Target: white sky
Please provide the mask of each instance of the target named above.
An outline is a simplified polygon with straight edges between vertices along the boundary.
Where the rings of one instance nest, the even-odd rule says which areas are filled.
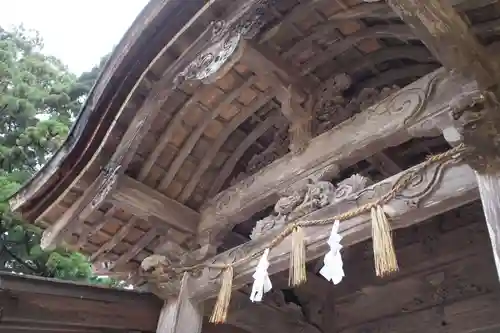
[[[38,30],[43,38],[45,46],[44,53],[53,55],[62,60],[71,70],[77,74],[90,69],[93,65],[97,64],[102,56],[109,52],[116,45],[143,7],[147,4],[148,0],[0,0],[0,26],[6,28],[23,23],[26,28]]]

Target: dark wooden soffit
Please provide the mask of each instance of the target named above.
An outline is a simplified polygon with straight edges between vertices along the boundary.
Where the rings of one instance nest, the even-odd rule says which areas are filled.
[[[164,46],[204,4],[204,0],[192,0],[187,3],[181,0],[151,0],[138,16],[114,50],[98,78],[68,135],[67,139],[46,165],[16,193],[12,197],[10,201],[13,209],[23,213],[31,210],[33,205],[38,205],[49,192],[57,187],[67,187],[84,170],[87,165],[95,156],[96,151],[102,142],[110,135],[109,131],[115,119],[122,111],[123,106],[127,101],[129,93],[134,90],[141,75],[158,53]],[[167,26],[162,22],[170,22]]]

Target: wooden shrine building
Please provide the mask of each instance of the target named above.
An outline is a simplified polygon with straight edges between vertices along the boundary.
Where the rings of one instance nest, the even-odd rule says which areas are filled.
[[[156,332],[188,333],[211,332],[273,333],[478,332],[500,332],[499,248],[500,234],[500,77],[499,65],[500,3],[490,0],[151,0],[119,43],[90,94],[63,147],[10,201],[13,209],[45,229],[42,242],[44,249],[62,245],[85,252],[101,271],[118,276],[152,292],[165,301]],[[253,286],[261,286],[266,271],[272,284],[260,303],[248,300]],[[338,273],[343,264],[344,278],[336,286],[322,277],[324,271]],[[212,321],[225,321],[225,326],[206,323],[217,298]],[[342,251],[335,250],[329,239],[341,239]],[[341,262],[326,264],[331,255]]]

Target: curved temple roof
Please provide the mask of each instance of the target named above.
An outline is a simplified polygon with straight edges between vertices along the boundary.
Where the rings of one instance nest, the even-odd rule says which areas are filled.
[[[181,260],[182,252],[198,249],[208,244],[228,248],[247,240],[256,220],[266,215],[281,190],[275,176],[275,189],[259,189],[237,201],[230,193],[251,187],[252,180],[265,174],[264,170],[276,170],[277,177],[293,177],[280,173],[289,164],[291,175],[316,166],[307,163],[295,169],[295,156],[317,154],[308,141],[325,142],[332,128],[406,85],[439,68],[440,64],[413,33],[384,2],[365,2],[356,0],[274,1],[250,0],[151,0],[122,39],[101,74],[65,143],[44,168],[11,199],[12,208],[46,228],[43,246],[50,247],[65,240],[68,245],[80,248],[96,262],[111,262],[110,270],[131,272],[152,252],[168,252],[174,260]],[[377,181],[391,176],[416,163],[427,153],[447,149],[443,138],[401,140],[381,147],[397,146],[375,154],[345,158],[333,173],[338,179],[358,171]],[[454,0],[455,7],[471,20],[475,34],[487,45],[497,40],[497,22],[500,12],[491,8],[491,1]],[[212,233],[202,234],[208,216],[210,226],[225,218],[229,229],[238,224],[232,233],[223,232],[224,241]],[[232,200],[237,209],[230,212],[227,203]]]

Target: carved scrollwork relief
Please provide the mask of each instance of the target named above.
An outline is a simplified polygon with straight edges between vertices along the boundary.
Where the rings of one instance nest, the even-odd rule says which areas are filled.
[[[282,227],[288,223],[327,206],[343,200],[350,195],[366,187],[368,179],[359,175],[354,175],[340,182],[336,188],[331,182],[323,180],[310,181],[305,187],[295,189],[290,195],[280,198],[276,204],[274,209],[275,213],[257,222],[250,237],[252,239],[258,238],[270,231]]]
[[[366,88],[360,91],[358,95],[351,98],[345,98],[343,95],[346,90],[350,88],[352,81],[350,77],[346,74],[340,74],[324,82],[318,90],[316,99],[317,101],[314,108],[316,117],[315,126],[315,134],[318,135],[330,130],[338,124],[348,119],[354,115],[363,111],[374,104],[383,100],[395,92],[399,90],[398,86],[387,87],[380,89],[370,88]]]
[[[247,4],[235,12],[236,14],[226,20],[219,20],[212,23],[211,37],[208,46],[200,53],[196,57],[184,70],[175,77],[174,84],[177,86],[186,80],[200,80],[206,83],[209,83],[224,75],[231,66],[225,66],[232,60],[237,62],[239,48],[241,39],[250,39],[254,37],[266,23],[269,19],[268,8],[276,0],[260,0],[250,9]]]

